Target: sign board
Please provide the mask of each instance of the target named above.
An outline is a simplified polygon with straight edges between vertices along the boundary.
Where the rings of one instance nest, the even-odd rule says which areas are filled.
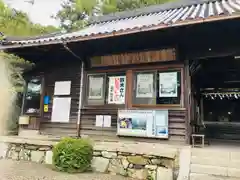
[[[54,91],[54,95],[70,95],[71,91],[71,81],[56,81],[55,84]]]
[[[125,92],[126,80],[126,76],[112,76],[114,77],[109,77],[109,87],[108,94],[109,92],[108,99],[108,104],[124,104],[125,102]]]
[[[65,123],[69,122],[70,111],[71,105],[71,98],[69,97],[60,97],[62,98],[55,97],[53,100],[52,116],[51,119],[52,122],[60,122]]]
[[[148,137],[155,138],[168,138],[168,110],[119,110],[118,113],[117,135],[128,136]]]

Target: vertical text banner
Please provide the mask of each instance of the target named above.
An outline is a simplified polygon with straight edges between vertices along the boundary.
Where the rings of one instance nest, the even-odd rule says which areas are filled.
[[[125,94],[126,80],[126,76],[111,76],[113,77],[109,77],[109,81],[108,98],[108,104],[124,104],[125,102]]]

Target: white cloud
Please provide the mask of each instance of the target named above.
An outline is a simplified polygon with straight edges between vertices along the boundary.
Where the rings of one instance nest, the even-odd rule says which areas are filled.
[[[39,23],[43,25],[55,25],[55,26],[59,25],[59,22],[52,18],[50,17],[55,14],[59,11],[59,10],[63,1],[64,0],[34,0],[34,4],[33,5],[27,1],[30,1],[28,0],[4,0],[4,2],[8,4],[12,7],[18,10],[21,10],[29,14],[30,19],[35,23]]]

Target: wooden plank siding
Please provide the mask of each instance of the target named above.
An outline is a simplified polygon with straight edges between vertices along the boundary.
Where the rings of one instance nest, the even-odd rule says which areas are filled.
[[[119,137],[116,135],[117,131],[117,108],[113,109],[101,107],[97,108],[89,108],[85,107],[87,108],[82,109],[81,124],[80,134],[86,136],[88,136],[96,140],[115,141],[117,141],[121,139],[128,140],[139,141],[156,142],[161,140],[159,139],[130,137]],[[186,131],[185,121],[186,115],[186,111],[184,110],[169,110],[169,136],[170,134],[169,140],[174,141],[176,141],[184,143],[185,139]],[[111,115],[112,119],[112,126],[111,128],[107,128],[95,127],[95,125],[96,115]]]
[[[74,63],[68,63],[70,64],[65,67],[55,68],[53,68],[44,73],[44,79],[45,83],[44,88],[44,94],[50,96],[51,100],[49,106],[49,110],[47,113],[43,113],[42,117],[40,119],[41,123],[40,124],[40,133],[43,134],[58,136],[76,136],[77,132],[77,126],[78,108],[79,96],[80,84],[80,80],[81,72],[80,63],[72,64]],[[54,89],[55,81],[71,81],[71,95],[70,93],[71,100],[70,119],[69,123],[59,123],[51,122],[52,104]]]

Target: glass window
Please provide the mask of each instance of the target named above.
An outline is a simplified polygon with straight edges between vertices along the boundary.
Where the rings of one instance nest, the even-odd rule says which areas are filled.
[[[125,73],[119,73],[115,74],[111,73],[112,74],[98,74],[88,75],[88,81],[87,100],[87,104],[90,105],[95,105],[114,104],[125,104],[125,100],[126,82],[126,78]]]
[[[159,71],[137,72],[134,74],[133,87],[133,104],[157,105],[166,104],[164,105],[169,105],[180,104],[181,96],[181,74],[180,70],[178,71],[174,70],[176,71],[163,71],[165,72]]]
[[[41,97],[42,85],[42,80],[39,78],[35,78],[37,79],[30,79],[32,80],[28,81],[27,86],[25,97],[24,106],[24,113],[31,114],[39,114],[40,112]]]

